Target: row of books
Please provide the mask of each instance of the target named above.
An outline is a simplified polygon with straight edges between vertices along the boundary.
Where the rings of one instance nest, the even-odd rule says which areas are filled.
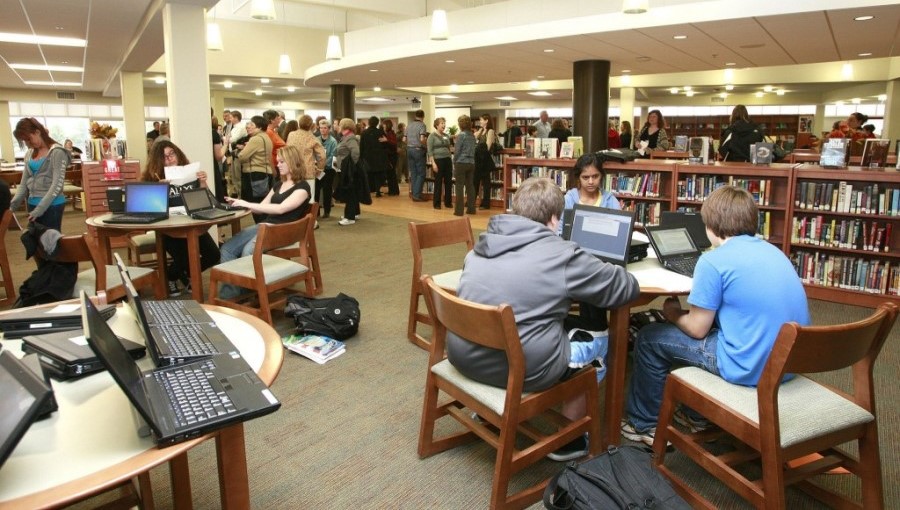
[[[491,196],[491,200],[496,200],[498,201],[503,200],[504,193],[502,187],[503,182],[496,181],[492,181]],[[434,194],[435,185],[434,181],[426,180],[423,187],[423,192],[427,194]],[[455,197],[455,180],[453,185],[450,186],[450,195]],[[482,191],[479,188],[478,196],[481,196]]]
[[[579,136],[571,136],[560,146],[558,138],[542,138],[530,137],[524,136],[521,147],[525,150],[523,156],[527,158],[547,159],[566,158],[579,158],[584,152],[583,138]]]
[[[792,222],[791,243],[880,252],[889,252],[891,246],[892,222],[869,221],[862,219],[848,219],[838,220],[834,218],[827,220],[820,215],[812,216],[793,217]]]
[[[630,195],[650,197],[659,197],[661,184],[663,177],[661,173],[657,172],[648,172],[643,174],[631,174],[621,173],[615,174],[607,173],[603,185],[603,189],[622,195]]]
[[[530,177],[537,177],[548,178],[554,181],[561,189],[568,190],[568,175],[569,171],[567,169],[551,168],[544,166],[534,166],[532,167],[521,167],[513,168],[510,173],[510,186],[516,187]]]
[[[845,213],[896,216],[900,215],[900,188],[890,188],[874,183],[856,186],[846,181],[832,182],[798,181],[793,204],[800,209],[810,210],[831,211]]]
[[[346,349],[344,342],[329,337],[317,335],[289,335],[281,339],[286,348],[293,352],[300,354],[320,364],[323,364],[343,354]]]
[[[634,211],[635,215],[635,223],[646,226],[659,224],[662,208],[661,202],[645,202],[630,200],[624,200],[621,205],[623,210],[630,211]]]
[[[756,237],[766,240],[769,240],[770,238],[772,228],[771,227],[772,222],[771,217],[771,211],[758,211],[758,226],[757,230]]]
[[[817,252],[799,251],[792,253],[791,260],[803,283],[880,294],[897,295],[900,288],[900,271],[896,262],[865,259],[856,257],[833,255]]]
[[[704,176],[695,174],[678,181],[676,192],[679,200],[694,200],[701,201],[706,199],[712,191],[723,185],[731,185],[745,189],[750,192],[757,204],[765,206],[770,205],[772,185],[771,179],[757,179],[737,178],[733,176],[726,177],[715,175]]]

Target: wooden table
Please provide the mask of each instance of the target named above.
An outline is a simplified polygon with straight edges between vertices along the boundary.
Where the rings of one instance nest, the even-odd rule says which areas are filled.
[[[53,508],[71,504],[119,486],[136,477],[145,476],[154,467],[169,461],[175,508],[191,508],[191,493],[187,452],[204,441],[215,438],[222,509],[250,509],[249,490],[243,424],[237,424],[199,438],[159,449],[149,437],[138,437],[130,402],[107,371],[76,380],[63,382],[52,381],[59,408],[49,419],[33,424],[0,471],[0,509]],[[270,386],[276,378],[283,363],[283,350],[278,333],[268,324],[245,313],[217,306],[203,305],[262,380]],[[109,322],[118,335],[139,342],[143,340],[131,311],[121,306]],[[146,491],[141,498],[152,508],[152,493]],[[146,369],[153,365],[147,355],[140,363]],[[21,341],[6,340],[3,344],[8,348]]]
[[[199,237],[213,226],[226,223],[231,225],[233,235],[241,230],[240,222],[242,218],[250,214],[249,210],[241,210],[232,215],[212,220],[197,220],[185,215],[171,214],[168,219],[150,224],[108,224],[103,221],[112,216],[112,212],[86,218],[86,224],[97,233],[99,243],[109,265],[112,258],[111,238],[124,236],[139,231],[155,231],[159,281],[157,292],[157,298],[161,299],[165,297],[165,289],[160,296],[160,289],[164,289],[166,280],[166,256],[163,245],[163,235],[186,239],[188,250],[189,274],[192,284],[192,299],[203,303],[202,273],[200,265],[199,244]]]

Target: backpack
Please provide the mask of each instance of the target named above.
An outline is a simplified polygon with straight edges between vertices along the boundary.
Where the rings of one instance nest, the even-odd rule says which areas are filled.
[[[305,335],[314,334],[342,340],[352,337],[357,333],[361,314],[358,301],[354,298],[341,293],[334,297],[328,298],[310,298],[298,295],[288,296],[284,312],[286,316],[293,318],[296,326],[297,332]]]
[[[648,446],[610,446],[606,452],[581,464],[571,462],[558,474],[549,481],[543,496],[544,506],[549,509],[634,509],[651,508],[659,510],[687,510],[691,508],[674,490],[668,481],[652,464],[652,451]]]

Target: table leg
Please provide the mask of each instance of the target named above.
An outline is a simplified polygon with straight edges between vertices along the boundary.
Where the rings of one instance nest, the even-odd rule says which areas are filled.
[[[156,246],[156,253],[158,281],[155,291],[155,297],[160,300],[168,298],[166,263],[167,257],[164,247],[163,236],[162,232],[155,232]]]
[[[199,247],[199,235],[196,229],[191,229],[188,233],[186,239],[188,248],[189,272],[192,289],[192,298],[196,301],[202,303],[204,299],[203,294],[202,272],[201,269]]]
[[[239,423],[221,430],[216,437],[216,446],[220,488],[221,508],[225,510],[234,509],[250,509],[249,482],[247,468],[243,425]]]
[[[610,311],[609,332],[609,344],[607,358],[608,368],[606,380],[605,409],[604,417],[605,425],[601,434],[602,445],[617,445],[621,442],[619,430],[623,412],[628,345],[628,329],[631,305],[627,304]]]
[[[175,508],[180,510],[184,509],[188,510],[192,509],[192,494],[187,453],[183,453],[169,461],[170,473],[170,479],[173,490],[173,503]]]

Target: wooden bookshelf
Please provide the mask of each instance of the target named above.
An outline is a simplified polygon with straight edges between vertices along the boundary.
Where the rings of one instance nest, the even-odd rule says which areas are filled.
[[[672,210],[674,201],[676,161],[672,160],[638,160],[627,163],[604,162],[605,177],[602,189],[612,191],[621,203],[624,210],[635,211],[635,221],[638,226],[653,225],[658,224],[661,212]]]
[[[667,133],[671,140],[677,135],[694,136],[708,136],[714,139],[719,139],[722,130],[729,125],[730,116],[726,115],[721,116],[680,116],[666,117]],[[796,139],[799,129],[799,115],[753,115],[750,121],[764,127],[765,135],[779,138],[792,136]]]
[[[573,186],[568,180],[569,171],[574,167],[576,160],[559,158],[553,159],[514,157],[508,157],[504,159],[503,176],[504,203],[507,209],[511,208],[511,198],[520,183],[529,177],[534,176],[546,177],[555,181],[564,191]]]

